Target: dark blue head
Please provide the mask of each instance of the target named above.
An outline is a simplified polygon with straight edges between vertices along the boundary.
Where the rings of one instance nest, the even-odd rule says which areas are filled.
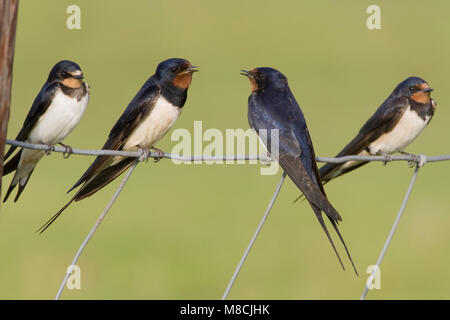
[[[62,60],[55,65],[50,72],[47,82],[59,82],[68,87],[73,88],[77,88],[81,86],[83,77],[83,73],[79,65],[74,62],[67,60]]]
[[[430,100],[430,95],[433,90],[426,81],[421,78],[417,77],[410,77],[403,81],[394,89],[393,94],[394,96],[398,96],[409,97],[415,101],[419,103],[428,103]]]
[[[241,70],[241,74],[246,76],[249,78],[251,85],[251,92],[259,91],[263,91],[268,88],[284,88],[287,84],[287,79],[282,73],[275,69],[266,67],[259,67],[249,71]]]
[[[192,73],[199,71],[188,60],[177,58],[172,58],[162,62],[158,65],[155,73],[155,77],[159,80],[166,83],[171,84],[179,88],[187,89],[191,83],[192,79]]]

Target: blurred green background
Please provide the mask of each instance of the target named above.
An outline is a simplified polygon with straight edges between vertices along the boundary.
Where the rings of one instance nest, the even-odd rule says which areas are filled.
[[[183,114],[174,127],[193,130],[193,120],[202,120],[204,129],[248,128],[247,115],[248,80],[239,75],[239,69],[271,65],[289,77],[291,88],[305,113],[317,155],[333,156],[349,141],[400,81],[411,75],[423,76],[433,88],[438,107],[430,126],[406,150],[431,155],[449,154],[450,84],[449,2],[445,1],[376,1],[381,8],[381,30],[368,31],[366,9],[373,1],[182,1],[20,1],[14,65],[12,103],[8,137],[14,139],[52,66],[61,59],[72,59],[81,66],[91,87],[91,100],[84,118],[65,142],[77,148],[96,149],[102,146],[110,129],[146,79],[153,74],[157,63],[170,57],[184,57],[200,67],[201,72],[195,74]],[[82,290],[65,290],[62,299],[216,299],[220,298],[278,183],[281,172],[274,176],[260,176],[260,165],[175,165],[168,159],[155,164],[150,161],[139,166],[79,261],[82,279]],[[290,180],[286,183],[262,232],[230,295],[231,299],[359,299],[367,278],[366,267],[375,263],[404,196],[413,170],[405,163],[396,162],[386,165],[372,163],[327,185],[328,196],[344,218],[341,229],[361,275],[354,276],[341,245],[337,246],[348,269],[344,273],[310,208],[306,203],[291,204],[299,192]],[[3,204],[0,216],[0,299],[46,299],[53,298],[76,251],[117,187],[119,179],[90,198],[72,205],[43,236],[34,231],[71,198],[65,192],[81,175],[93,159],[85,156],[72,156],[65,161],[60,154],[51,154],[40,162],[19,202]],[[368,299],[450,299],[450,232],[449,162],[426,164],[421,171],[404,216],[381,267],[381,290],[371,290]],[[66,7],[75,3],[81,7],[81,30],[68,30]],[[173,145],[168,134],[157,146],[169,152]],[[9,175],[4,181],[6,188],[10,181]]]

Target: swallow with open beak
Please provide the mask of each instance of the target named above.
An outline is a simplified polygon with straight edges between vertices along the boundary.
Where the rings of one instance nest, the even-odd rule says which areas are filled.
[[[272,68],[256,68],[250,71],[242,70],[242,74],[249,78],[251,86],[251,93],[248,100],[248,118],[250,126],[256,131],[270,154],[279,164],[290,178],[305,195],[328,239],[342,267],[344,266],[323,219],[322,212],[326,215],[339,237],[356,273],[356,269],[346,245],[338,229],[337,223],[343,219],[328,200],[321,182],[315,158],[314,149],[304,116],[296,100],[289,87],[287,79],[282,73]],[[278,143],[273,143],[273,129],[278,136]]]
[[[162,152],[153,146],[168,132],[180,115],[187,98],[187,92],[192,80],[192,74],[199,70],[186,59],[172,58],[162,62],[157,66],[155,74],[147,80],[125,110],[110,132],[109,136],[102,149],[109,150],[135,151],[142,150],[148,156],[150,148]],[[69,202],[65,205],[49,220],[38,230],[42,233],[49,227],[73,201],[79,201],[92,195],[111,182],[129,168],[136,159],[128,157],[116,156],[98,156],[77,182],[70,188],[69,192],[81,185],[76,193]]]

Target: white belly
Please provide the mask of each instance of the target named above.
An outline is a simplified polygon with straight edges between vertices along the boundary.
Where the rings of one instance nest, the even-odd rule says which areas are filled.
[[[127,140],[123,148],[126,150],[132,150],[141,147],[145,147],[150,148],[160,140],[174,124],[181,112],[181,108],[174,106],[164,98],[160,96],[153,109],[150,113],[133,132]]]
[[[379,152],[389,153],[388,154],[403,150],[408,145],[419,135],[429,122],[431,116],[427,116],[425,120],[419,117],[417,113],[409,108],[407,109],[393,130],[388,133],[383,135],[369,145],[370,154],[375,154]]]
[[[40,117],[35,126],[31,131],[26,141],[33,143],[54,144],[62,141],[74,128],[78,124],[82,117],[88,104],[89,98],[88,94],[79,101],[75,98],[68,97],[60,90],[54,97],[53,101],[44,114]]]

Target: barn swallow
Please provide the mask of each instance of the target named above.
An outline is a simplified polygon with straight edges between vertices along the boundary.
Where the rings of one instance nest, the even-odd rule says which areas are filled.
[[[83,73],[80,67],[75,63],[66,59],[57,63],[51,70],[47,80],[35,99],[22,127],[15,140],[36,144],[45,144],[51,146],[58,144],[62,145],[71,150],[71,148],[62,143],[63,139],[72,131],[79,122],[84,114],[89,100],[89,85],[83,81]],[[18,191],[13,202],[16,202],[23,191],[38,162],[45,153],[45,151],[26,149],[20,149],[10,161],[5,164],[3,175],[16,171],[4,198],[3,202],[6,201],[17,184],[18,186]],[[17,147],[12,145],[4,157],[5,160],[10,157]]]
[[[383,155],[389,157],[391,153],[399,152],[407,154],[404,150],[422,131],[429,123],[434,114],[436,106],[436,101],[429,96],[433,90],[426,81],[418,77],[410,77],[400,83],[372,116],[364,125],[356,136],[336,157],[340,157],[350,155]],[[323,166],[319,170],[321,180],[325,183],[341,175],[351,171],[367,163],[366,161],[350,161],[343,163],[329,163]]]
[[[287,79],[283,74],[272,68],[256,68],[250,71],[242,70],[242,74],[249,78],[252,92],[248,100],[248,118],[250,126],[254,129],[265,145],[271,156],[275,155],[275,159],[300,190],[304,193],[328,239],[343,269],[343,264],[323,219],[322,213],[323,211],[336,231],[344,247],[354,269],[357,272],[347,247],[338,229],[337,223],[343,219],[328,200],[321,182],[316,162],[313,146],[304,116],[298,104],[289,87]],[[278,144],[272,145],[272,130],[278,130]]]
[[[154,146],[169,130],[180,115],[187,98],[187,92],[192,80],[192,74],[198,70],[186,59],[172,58],[162,62],[157,66],[155,74],[149,78],[129,104],[110,132],[109,136],[102,149],[112,150],[136,151],[141,150],[148,155],[150,148],[162,152]],[[82,185],[70,201],[65,205],[49,220],[38,230],[42,233],[49,227],[73,201],[78,201],[90,196],[111,182],[129,168],[136,159],[131,157],[113,156],[98,156],[86,171],[68,192]]]

